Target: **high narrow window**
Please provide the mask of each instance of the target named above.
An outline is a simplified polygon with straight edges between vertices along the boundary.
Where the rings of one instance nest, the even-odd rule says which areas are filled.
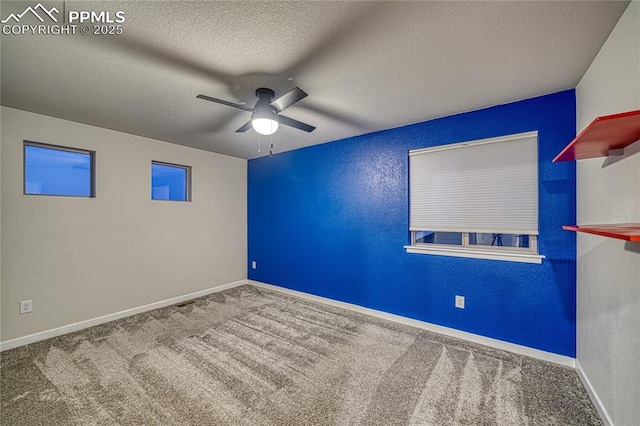
[[[95,197],[95,171],[95,152],[86,150],[51,145],[33,142],[24,141],[24,194],[37,195],[91,197]]]
[[[538,186],[537,131],[520,134],[409,151],[409,179],[411,244],[406,247],[408,252],[441,255],[539,263],[544,256],[538,255]]]
[[[151,167],[151,199],[156,200],[185,201],[191,201],[191,167],[153,161]]]

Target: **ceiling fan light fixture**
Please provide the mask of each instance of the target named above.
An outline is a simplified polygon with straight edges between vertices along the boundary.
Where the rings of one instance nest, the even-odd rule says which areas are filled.
[[[277,120],[277,113],[270,108],[260,108],[262,109],[257,109],[253,112],[251,120],[251,124],[254,130],[258,133],[262,135],[271,135],[277,131],[279,126],[279,122]]]
[[[254,118],[251,123],[254,130],[258,133],[262,135],[270,135],[276,132],[279,126],[278,122],[272,119],[268,118]]]

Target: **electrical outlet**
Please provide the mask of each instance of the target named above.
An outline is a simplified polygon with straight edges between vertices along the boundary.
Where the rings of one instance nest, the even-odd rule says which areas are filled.
[[[25,301],[21,301],[20,304],[20,314],[23,314],[32,312],[32,300],[27,300]]]
[[[252,269],[257,269],[257,263],[256,261],[252,261]]]
[[[455,298],[455,307],[457,308],[464,309],[465,307],[465,300],[464,296],[456,295]]]

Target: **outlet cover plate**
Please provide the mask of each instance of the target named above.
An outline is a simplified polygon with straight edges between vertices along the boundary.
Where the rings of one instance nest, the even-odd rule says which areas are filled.
[[[455,307],[457,308],[464,309],[465,307],[465,300],[464,296],[456,295],[455,298]]]
[[[32,300],[27,300],[25,301],[21,301],[20,304],[20,314],[23,314],[32,312]]]

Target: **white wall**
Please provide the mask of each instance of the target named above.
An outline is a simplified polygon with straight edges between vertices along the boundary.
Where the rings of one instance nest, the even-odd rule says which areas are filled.
[[[0,136],[0,342],[4,341],[3,340],[2,331],[2,320],[1,316],[2,310],[2,278],[1,274],[2,268],[2,249],[1,251],[2,243],[1,245],[2,237],[2,225],[1,227],[2,219],[2,186],[1,181],[2,183],[1,163],[2,165],[2,139]],[[0,108],[0,135],[2,130],[1,115],[2,112]]]
[[[621,240],[578,234],[577,360],[605,409],[610,421],[617,425],[640,425],[640,243],[626,243]],[[640,3],[632,2],[577,87],[577,130],[580,131],[598,116],[640,109]],[[618,160],[600,158],[579,161],[577,167],[578,224],[621,223],[640,222],[640,141],[625,149],[625,156]]]
[[[1,314],[2,341],[5,341],[182,295],[246,279],[247,237],[246,160],[239,159],[105,129],[3,107],[1,111],[1,199],[1,251],[2,255]],[[23,143],[24,139],[96,151],[96,198],[55,197],[23,195]],[[150,166],[152,159],[192,166],[192,202],[151,201],[150,196]],[[19,301],[33,299],[33,313],[19,315]]]

